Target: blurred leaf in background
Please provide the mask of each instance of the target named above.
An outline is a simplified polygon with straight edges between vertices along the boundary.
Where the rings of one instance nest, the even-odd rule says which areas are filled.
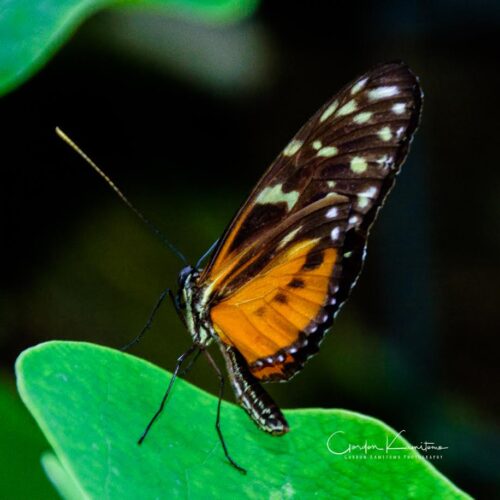
[[[18,86],[40,69],[69,38],[83,21],[100,10],[109,7],[116,7],[120,5],[149,7],[158,13],[163,11],[173,15],[181,15],[207,22],[234,22],[252,13],[256,7],[259,0],[80,0],[47,0],[43,2],[35,0],[1,0],[0,5],[0,95],[4,94]]]
[[[42,453],[49,449],[49,445],[33,419],[19,399],[15,391],[15,387],[10,380],[3,378],[0,381],[0,426],[2,433],[0,441],[0,497],[6,499],[26,499],[55,500],[59,498],[45,477],[40,465]]]
[[[91,43],[101,47],[108,55],[118,58],[126,58],[135,65],[137,72],[147,68],[154,68],[160,77],[174,77],[205,92],[209,91],[225,97],[236,97],[242,93],[251,93],[266,86],[274,79],[275,69],[273,62],[270,37],[258,22],[248,21],[236,24],[220,24],[196,23],[189,19],[178,19],[161,12],[142,9],[121,9],[110,10],[96,19],[92,26],[92,33]],[[159,119],[169,120],[168,115]]]

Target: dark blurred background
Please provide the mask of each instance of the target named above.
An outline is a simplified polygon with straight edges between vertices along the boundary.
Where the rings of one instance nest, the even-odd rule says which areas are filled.
[[[377,417],[404,433],[411,442],[433,441],[450,447],[435,466],[470,494],[493,498],[499,471],[498,372],[500,273],[500,165],[498,153],[500,66],[498,60],[500,3],[494,2],[438,2],[387,1],[299,4],[265,1],[251,19],[229,26],[210,26],[145,10],[113,10],[98,15],[86,22],[62,51],[33,79],[1,100],[2,165],[1,206],[3,253],[0,312],[0,359],[6,416],[17,402],[13,390],[13,362],[23,349],[50,339],[84,340],[118,348],[138,333],[163,288],[175,285],[181,263],[128,211],[103,183],[53,132],[58,124],[121,186],[127,195],[194,262],[220,234],[264,170],[308,117],[345,83],[380,62],[403,58],[420,77],[425,94],[423,121],[396,186],[372,233],[364,274],[317,357],[290,384],[267,386],[283,407],[345,408]],[[131,352],[170,370],[190,340],[169,304],[164,306],[145,340]],[[208,391],[216,392],[217,380],[202,360],[188,378]],[[40,441],[22,460],[25,467],[37,468],[37,452],[47,446]],[[9,480],[9,469],[2,464],[3,479]]]

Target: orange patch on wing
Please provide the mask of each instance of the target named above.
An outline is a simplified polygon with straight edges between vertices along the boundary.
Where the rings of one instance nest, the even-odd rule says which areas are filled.
[[[272,260],[259,276],[253,279],[228,298],[211,309],[211,318],[215,329],[222,341],[237,348],[249,364],[258,359],[274,355],[280,350],[291,345],[297,340],[299,333],[307,327],[325,305],[328,294],[328,283],[338,256],[335,248],[315,250],[318,240],[306,240],[298,243]],[[260,378],[281,372],[279,365],[264,368],[255,373]]]
[[[251,373],[256,377],[261,380],[276,377],[276,376],[280,378],[284,376],[285,372],[285,368],[287,364],[293,362],[294,358],[289,354],[287,354],[284,362],[275,364],[271,366],[266,366],[256,370]]]

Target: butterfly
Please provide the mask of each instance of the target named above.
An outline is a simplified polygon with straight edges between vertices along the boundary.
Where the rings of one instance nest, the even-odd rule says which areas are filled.
[[[184,267],[179,275],[177,296],[170,292],[177,310],[193,341],[193,345],[180,357],[160,406],[139,440],[140,444],[159,415],[182,364],[194,352],[206,354],[221,380],[216,426],[225,454],[232,465],[244,472],[229,454],[220,429],[220,413],[224,377],[205,348],[214,343],[220,348],[236,400],[260,429],[273,435],[283,435],[290,429],[282,412],[261,384],[267,382],[286,382],[301,370],[308,359],[316,353],[326,333],[357,280],[365,260],[367,239],[373,223],[394,183],[420,120],[423,95],[418,79],[403,62],[395,62],[378,66],[350,83],[322,106],[297,133],[266,171],[216,244],[206,266]],[[156,232],[156,228],[130,203],[116,186],[61,130],[57,129],[59,135],[89,163],[133,211]]]
[[[302,369],[306,361],[316,353],[329,327],[357,280],[365,258],[367,238],[373,223],[395,181],[419,122],[423,95],[417,78],[404,63],[396,62],[379,66],[351,82],[318,110],[293,138],[266,171],[224,232],[206,267],[199,269],[188,266],[180,272],[177,302],[194,343],[199,346],[217,344],[225,361],[228,375],[236,400],[260,429],[274,435],[283,435],[290,429],[282,412],[260,384],[264,382],[286,382]]]

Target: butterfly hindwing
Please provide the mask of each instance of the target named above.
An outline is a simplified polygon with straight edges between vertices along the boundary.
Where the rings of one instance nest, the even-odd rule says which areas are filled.
[[[378,67],[349,84],[319,110],[294,137],[264,175],[226,231],[209,264],[198,279],[197,285],[205,290],[204,300],[216,332],[222,342],[239,351],[247,362],[253,376],[261,380],[288,380],[315,351],[339,307],[346,299],[361,269],[369,230],[392,185],[406,154],[420,115],[421,91],[416,78],[403,63],[392,63]]]

